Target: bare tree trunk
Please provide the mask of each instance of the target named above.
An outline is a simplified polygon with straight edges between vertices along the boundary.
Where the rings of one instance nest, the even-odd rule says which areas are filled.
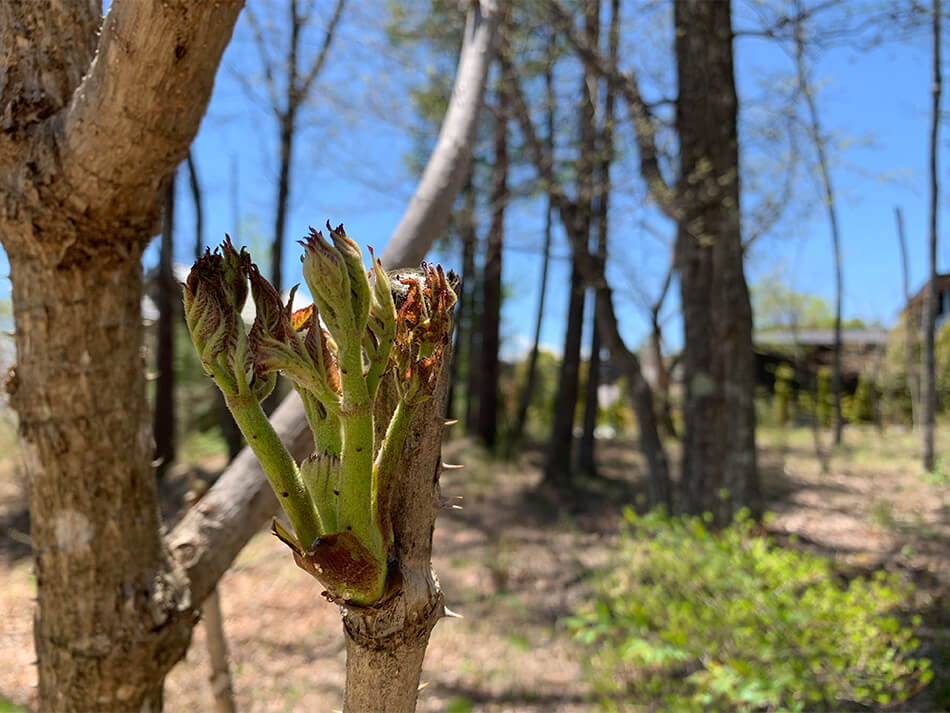
[[[585,286],[575,260],[571,270],[569,301],[562,359],[559,371],[558,388],[554,407],[553,422],[545,464],[544,475],[545,482],[559,486],[565,485],[570,481],[573,447],[573,431],[579,388],[579,370],[581,341],[583,326]],[[575,247],[574,252],[583,248]]]
[[[281,116],[279,132],[280,160],[278,183],[278,189],[275,207],[275,225],[271,258],[272,283],[280,292],[283,288],[282,281],[282,268],[283,248],[286,218],[289,198],[290,174],[292,165],[293,145],[295,134],[295,110],[290,110]]]
[[[658,309],[651,312],[651,328],[650,347],[656,370],[656,408],[658,427],[663,436],[674,438],[678,435],[673,422],[670,395],[671,380],[669,371],[664,362],[662,347],[662,329],[659,319]]]
[[[936,389],[935,332],[937,293],[937,216],[939,201],[938,168],[938,135],[940,115],[940,104],[942,85],[940,60],[940,0],[933,0],[933,54],[932,111],[930,141],[930,204],[929,227],[929,278],[925,303],[924,349],[923,412],[923,468],[931,472],[935,467],[935,420],[937,401]]]
[[[457,312],[464,323],[464,332],[459,333],[456,341],[460,344],[464,337],[465,357],[467,366],[465,388],[465,403],[464,426],[467,433],[473,433],[475,428],[475,417],[478,401],[478,392],[477,371],[474,364],[476,358],[478,333],[476,326],[476,315],[478,314],[476,286],[478,282],[475,261],[477,242],[475,218],[475,189],[470,178],[464,191],[464,200],[462,234],[463,253],[462,260],[462,283],[460,289],[463,294],[462,303],[457,308]],[[453,362],[458,362],[458,354],[463,352],[459,349]]]
[[[473,283],[475,239],[473,175],[471,171],[462,189],[463,204],[458,220],[458,232],[462,248],[461,286],[458,292],[455,310],[456,318],[456,326],[450,382],[446,410],[447,415],[452,419],[457,410],[457,401],[460,388],[459,377],[459,367],[464,351],[464,341],[470,322],[466,317],[469,309],[471,286],[466,284],[469,280]],[[470,414],[467,405],[471,397],[466,393],[466,421]]]
[[[181,312],[178,286],[173,269],[174,239],[175,172],[173,172],[165,189],[160,255],[156,284],[157,307],[159,313],[157,327],[157,373],[153,420],[153,434],[155,442],[154,459],[159,462],[156,475],[161,478],[175,459],[175,387],[174,358],[175,326]]]
[[[203,225],[203,203],[200,183],[198,178],[196,166],[193,157],[193,153],[190,149],[186,160],[189,174],[189,185],[192,196],[195,213],[194,250],[194,256],[196,260],[201,256],[204,248]]]
[[[523,442],[528,410],[534,390],[540,345],[540,338],[543,321],[552,236],[552,220],[553,202],[549,194],[547,202],[542,253],[542,267],[539,291],[539,298],[532,347],[528,360],[525,381],[520,397],[511,439],[513,446]],[[545,69],[545,86],[547,129],[545,141],[545,150],[552,155],[554,150],[555,99],[553,80],[554,52],[556,36],[552,33],[549,45],[548,59]]]
[[[843,427],[844,422],[841,403],[841,344],[843,281],[843,270],[841,252],[841,240],[833,186],[816,103],[805,63],[804,50],[804,41],[801,24],[801,6],[795,26],[796,62],[799,90],[805,99],[809,114],[809,133],[817,155],[821,177],[825,203],[832,237],[833,259],[835,272],[835,313],[831,385],[835,411],[834,442],[836,446],[841,444]]]
[[[683,311],[685,388],[682,491],[684,505],[691,513],[712,512],[716,522],[725,523],[739,506],[748,506],[757,514],[761,508],[755,448],[754,367],[751,306],[744,275],[739,203],[737,111],[732,49],[731,3],[696,0],[674,0],[675,49],[679,89],[676,116],[681,168],[677,197],[681,207],[676,248]]]
[[[215,702],[215,710],[219,713],[236,713],[236,708],[230,670],[227,642],[223,624],[223,617],[220,604],[219,590],[215,588],[202,605],[202,617],[205,627],[207,646],[212,670],[209,678]]]
[[[920,410],[920,382],[919,365],[914,358],[914,347],[918,338],[918,327],[915,323],[909,307],[911,297],[910,288],[908,253],[902,212],[899,206],[895,206],[895,216],[901,257],[902,271],[902,279],[905,308],[903,314],[905,331],[904,340],[904,363],[905,377],[911,400],[912,427],[917,426],[921,423]]]
[[[493,181],[491,202],[492,216],[486,243],[482,275],[482,285],[481,340],[479,352],[479,391],[478,434],[482,442],[489,448],[493,448],[496,442],[497,430],[499,361],[501,305],[502,253],[505,209],[508,199],[508,158],[507,137],[509,120],[506,91],[502,81],[498,83],[495,119]]]
[[[599,133],[596,129],[596,111],[599,77],[593,70],[584,66],[584,82],[589,98],[589,107],[585,117],[587,135],[582,150],[589,152],[589,157],[584,163],[584,167],[590,174],[590,191],[588,200],[591,218],[588,222],[588,231],[596,221],[597,232],[595,252],[601,260],[606,260],[607,248],[607,217],[605,201],[607,196],[612,143],[608,125],[613,120],[613,97],[608,86],[603,119],[604,124]],[[595,433],[599,408],[598,394],[601,374],[601,341],[596,315],[596,289],[593,289],[594,305],[590,338],[590,354],[588,364],[581,437],[578,450],[578,469],[591,476],[596,476],[595,448]],[[586,42],[596,46],[599,41],[600,0],[587,0],[584,4]],[[617,31],[611,26],[610,35]],[[616,52],[616,45],[610,49]]]

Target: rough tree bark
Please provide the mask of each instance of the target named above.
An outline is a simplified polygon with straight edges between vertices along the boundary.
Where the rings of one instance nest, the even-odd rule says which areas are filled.
[[[481,343],[478,352],[479,389],[477,433],[482,442],[490,449],[496,444],[497,430],[500,331],[502,278],[502,254],[505,210],[508,197],[508,100],[503,82],[499,82],[496,93],[494,133],[494,162],[492,168],[491,220],[486,241],[482,273]]]
[[[161,194],[168,176],[186,154],[208,100],[216,68],[242,4],[142,3],[114,0],[104,21],[100,16],[101,5],[83,0],[38,1],[0,5],[0,61],[7,70],[0,88],[0,236],[10,261],[18,364],[8,386],[19,417],[21,445],[30,482],[31,533],[38,590],[35,633],[39,672],[39,707],[43,710],[158,710],[164,674],[185,652],[196,613],[184,573],[161,539],[151,461],[152,451],[141,358],[141,253],[156,229]]]
[[[693,513],[711,512],[718,523],[728,522],[734,510],[744,504],[758,512],[760,501],[756,468],[752,316],[748,291],[744,276],[739,201],[737,109],[732,50],[731,3],[696,0],[677,0],[674,4],[675,48],[679,93],[675,112],[680,154],[680,177],[677,191],[682,213],[678,225],[676,251],[685,333],[683,362],[686,379],[685,388],[682,492],[685,508]]]
[[[930,142],[930,190],[928,251],[929,263],[929,276],[925,300],[925,317],[923,346],[924,362],[924,375],[922,387],[923,421],[922,435],[923,439],[923,468],[931,472],[935,466],[935,418],[937,401],[936,390],[935,333],[937,298],[937,231],[939,196],[938,169],[938,136],[940,116],[940,104],[942,85],[941,75],[940,28],[940,0],[933,0],[932,11],[933,23],[932,108]]]

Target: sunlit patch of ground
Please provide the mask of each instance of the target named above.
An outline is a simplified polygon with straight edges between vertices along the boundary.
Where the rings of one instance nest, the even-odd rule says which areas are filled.
[[[442,620],[434,631],[426,661],[419,710],[425,713],[447,712],[568,713],[596,710],[596,698],[583,676],[583,654],[564,632],[563,617],[588,595],[583,573],[602,562],[619,524],[619,506],[635,499],[643,463],[629,444],[601,444],[602,480],[584,485],[558,505],[553,493],[539,486],[542,449],[532,449],[516,462],[492,461],[463,441],[449,443],[446,460],[466,463],[467,469],[443,474],[443,494],[463,496],[461,511],[447,511],[436,524],[435,563],[449,606],[465,618]],[[950,476],[922,473],[916,460],[916,438],[892,431],[883,436],[872,430],[849,429],[844,449],[828,453],[830,471],[822,473],[810,431],[761,429],[760,460],[770,509],[776,516],[769,529],[781,540],[797,534],[801,545],[834,557],[845,577],[884,567],[914,580],[919,590],[914,606],[924,614],[923,648],[934,660],[939,675],[929,691],[905,706],[905,710],[945,710],[950,699],[947,683],[946,593],[950,584]],[[321,588],[292,564],[282,545],[264,531],[250,542],[220,585],[239,711],[329,711],[341,707],[344,676],[343,636],[337,610],[318,596]],[[25,706],[34,702],[31,627],[33,583],[28,562],[23,555],[0,557],[0,638],[4,663],[0,668],[0,696]],[[172,671],[167,684],[166,711],[212,710],[203,625],[198,625],[189,657]],[[3,506],[8,513],[23,493],[16,491]]]

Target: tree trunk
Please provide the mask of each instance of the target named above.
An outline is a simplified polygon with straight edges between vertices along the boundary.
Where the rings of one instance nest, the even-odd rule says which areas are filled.
[[[203,224],[203,204],[201,188],[192,151],[190,149],[186,160],[189,174],[189,185],[192,197],[195,214],[194,247],[194,258],[197,260],[201,255],[204,249]]]
[[[157,477],[161,478],[175,459],[175,393],[174,348],[175,326],[180,317],[180,293],[173,269],[174,236],[175,174],[172,173],[165,191],[160,256],[156,284],[157,305],[159,313],[157,327],[157,378],[154,404],[153,431],[155,443],[154,459],[159,462],[157,469]]]
[[[835,418],[834,423],[834,442],[836,446],[841,444],[844,421],[841,402],[841,338],[842,320],[843,274],[841,251],[841,240],[834,193],[830,170],[825,150],[825,141],[822,135],[820,122],[812,87],[808,77],[804,54],[804,39],[802,35],[801,21],[797,21],[795,26],[796,60],[799,89],[805,98],[809,114],[809,133],[817,155],[827,213],[831,232],[833,260],[835,275],[835,310],[831,386],[834,403]],[[802,12],[799,5],[799,18]]]
[[[205,628],[207,647],[212,670],[209,679],[215,703],[215,709],[217,713],[235,713],[236,709],[230,669],[227,641],[223,625],[223,616],[220,604],[219,590],[215,588],[202,605],[202,618]]]
[[[589,236],[594,223],[594,213],[596,209],[598,230],[595,251],[601,259],[606,259],[606,215],[601,206],[606,193],[605,170],[609,177],[609,150],[607,141],[600,141],[604,145],[599,147],[595,107],[598,101],[598,75],[585,64],[583,78],[582,95],[585,99],[582,114],[581,146],[582,158],[579,164],[579,172],[584,174],[583,183],[587,193],[579,195],[580,204],[587,206],[588,219],[586,228]],[[590,339],[590,351],[585,388],[584,409],[581,438],[578,449],[578,470],[592,476],[596,475],[594,431],[596,427],[599,407],[598,390],[600,383],[600,338],[596,316],[596,288],[593,292],[594,302]],[[586,0],[583,5],[585,20],[585,37],[587,42],[595,47],[599,42],[600,0]],[[605,104],[604,119],[605,125],[601,131],[601,140],[606,130],[606,123],[612,120],[613,101],[611,96],[608,111]]]
[[[658,429],[666,437],[675,438],[677,434],[673,420],[670,399],[670,374],[664,363],[664,359],[662,351],[662,330],[657,314],[653,313],[652,317],[650,347],[656,371],[656,413]]]
[[[745,504],[757,514],[761,508],[755,449],[754,368],[751,307],[744,274],[740,226],[737,123],[737,102],[733,72],[731,3],[700,0],[676,0],[674,4],[675,48],[679,89],[676,118],[680,149],[680,184],[676,193],[681,209],[676,246],[685,336],[684,345],[685,392],[682,489],[684,505],[689,512],[711,511],[717,523],[727,523],[734,511]]]
[[[534,390],[540,344],[540,338],[543,321],[552,236],[552,223],[553,201],[549,193],[545,216],[545,220],[541,277],[540,281],[538,309],[536,315],[534,335],[523,388],[520,397],[511,439],[513,445],[518,445],[523,441],[528,409]],[[549,42],[547,62],[545,68],[546,128],[545,149],[549,154],[553,154],[554,148],[555,115],[556,98],[554,93],[553,68],[555,59],[556,35],[552,32]]]
[[[580,351],[583,326],[585,285],[576,263],[572,265],[567,320],[562,359],[559,370],[559,379],[553,417],[553,421],[544,473],[544,481],[560,487],[570,482],[573,447],[573,432],[575,412],[578,398]]]
[[[478,425],[478,436],[488,448],[494,448],[497,432],[499,360],[501,304],[502,254],[505,209],[508,199],[507,187],[508,169],[507,128],[508,122],[508,102],[503,82],[499,82],[496,102],[492,202],[492,216],[486,244],[482,276],[483,294],[481,326],[481,346],[479,352],[480,391]]]
[[[457,336],[457,342],[460,346],[464,343],[466,369],[464,427],[468,433],[474,432],[477,401],[477,371],[474,367],[477,333],[476,325],[477,305],[477,291],[474,287],[477,283],[475,259],[477,240],[475,217],[475,190],[471,176],[464,191],[464,215],[462,227],[462,264],[461,303],[457,308],[460,323],[465,327]],[[463,349],[459,349],[452,363],[457,362]]]
[[[912,427],[919,426],[921,422],[919,410],[920,406],[920,391],[919,364],[914,358],[914,347],[918,339],[918,327],[909,308],[911,296],[910,291],[909,265],[906,239],[902,212],[899,206],[895,206],[895,215],[901,259],[904,302],[903,318],[905,331],[904,340],[904,364],[905,378],[911,401],[911,421]]]
[[[923,468],[931,472],[935,467],[935,420],[937,400],[936,390],[935,329],[937,298],[937,231],[939,196],[938,171],[938,135],[940,115],[940,102],[942,86],[940,59],[940,0],[933,0],[933,65],[932,88],[932,110],[930,140],[930,190],[928,254],[929,258],[929,277],[925,302],[924,347],[923,414]]]
[[[128,251],[124,259],[110,249],[83,259],[61,259],[61,250],[27,249],[31,225],[23,225],[19,237],[8,223],[0,226],[10,259],[18,359],[12,402],[19,415],[20,441],[30,478],[31,533],[38,590],[35,635],[39,672],[39,709],[67,711],[160,711],[163,676],[186,651],[195,615],[184,574],[161,541],[154,476],[149,465],[152,456],[140,352],[142,342],[140,250]],[[55,243],[68,245],[77,235],[64,225]],[[148,238],[142,234],[134,244],[143,248]]]
[[[283,289],[282,278],[282,261],[286,216],[288,207],[290,176],[292,160],[293,143],[295,132],[295,119],[294,110],[290,110],[280,116],[279,136],[280,158],[278,185],[275,209],[275,224],[271,260],[272,283],[281,293]]]

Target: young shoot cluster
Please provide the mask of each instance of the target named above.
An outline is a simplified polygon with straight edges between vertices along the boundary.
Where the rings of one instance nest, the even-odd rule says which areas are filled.
[[[326,587],[330,598],[363,607],[378,601],[384,594],[394,549],[388,498],[389,489],[414,410],[433,394],[451,329],[451,311],[457,299],[441,268],[423,265],[419,279],[391,277],[372,254],[372,270],[367,274],[358,245],[339,227],[331,229],[328,222],[329,240],[312,228],[303,245],[303,276],[315,302],[294,312],[292,290],[286,306],[243,247],[239,253],[228,238],[215,252],[207,251],[194,265],[183,288],[186,322],[203,367],[219,387],[234,418],[262,466],[292,526],[292,534],[275,521],[274,533],[292,548],[296,562]],[[275,434],[259,403],[274,389],[277,372],[284,373],[301,396],[316,450],[298,466]],[[380,442],[375,442],[375,403],[383,379],[392,379],[398,400]],[[255,303],[256,316],[249,332],[240,316],[249,293]],[[393,298],[392,278],[408,288],[398,311]]]

